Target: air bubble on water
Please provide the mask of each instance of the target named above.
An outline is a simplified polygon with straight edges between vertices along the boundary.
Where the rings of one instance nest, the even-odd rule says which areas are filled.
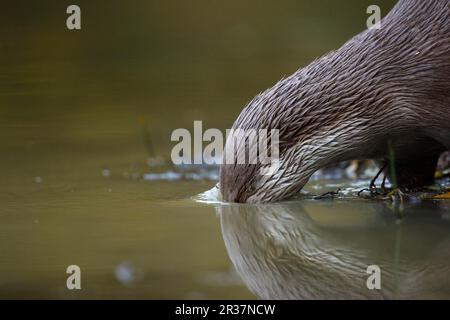
[[[138,273],[135,267],[131,263],[127,262],[123,262],[119,264],[118,264],[115,269],[115,275],[117,280],[121,283],[125,285],[129,285],[136,281]]]
[[[105,168],[105,169],[102,170],[101,173],[103,177],[109,177],[111,175],[111,171],[110,170]]]

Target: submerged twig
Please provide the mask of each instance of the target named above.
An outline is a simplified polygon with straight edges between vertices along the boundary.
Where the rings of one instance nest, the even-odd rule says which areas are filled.
[[[378,178],[382,172],[383,172],[386,167],[386,163],[384,163],[382,167],[379,170],[375,176],[371,181],[369,187],[369,189],[372,197],[375,194],[373,193],[377,194],[376,188],[376,184],[375,183]],[[384,184],[384,180],[383,178],[383,182]]]

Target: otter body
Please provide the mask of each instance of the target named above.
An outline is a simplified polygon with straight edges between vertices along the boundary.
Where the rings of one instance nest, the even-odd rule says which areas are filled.
[[[311,175],[317,170],[344,160],[363,159],[387,159],[389,142],[394,150],[398,186],[412,188],[433,183],[434,172],[439,155],[450,148],[450,0],[401,0],[382,21],[380,29],[369,29],[352,38],[339,49],[328,54],[279,82],[275,86],[256,96],[243,110],[233,125],[233,129],[279,129],[279,169],[270,176],[259,174],[260,164],[222,164],[220,174],[220,187],[224,200],[234,202],[270,202],[285,199],[300,191]],[[225,152],[231,146],[227,142]]]

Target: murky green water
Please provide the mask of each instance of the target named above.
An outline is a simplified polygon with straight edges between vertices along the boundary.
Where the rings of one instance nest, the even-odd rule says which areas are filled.
[[[255,94],[319,55],[339,45],[364,28],[366,8],[370,1],[354,1],[345,6],[331,1],[287,1],[283,4],[264,2],[166,2],[78,1],[83,16],[81,32],[70,32],[65,29],[65,3],[19,1],[3,6],[0,33],[0,257],[0,298],[214,298],[387,297],[450,297],[448,284],[450,209],[446,201],[408,205],[402,212],[404,218],[399,222],[397,213],[384,203],[351,199],[314,201],[304,200],[264,206],[226,205],[196,201],[196,196],[215,185],[216,168],[195,169],[171,181],[166,173],[180,170],[167,164],[171,149],[170,134],[177,127],[191,128],[194,120],[203,120],[205,127],[229,128],[245,103]],[[368,291],[365,285],[366,267],[370,264],[380,265],[383,291]],[[82,291],[69,291],[66,287],[66,268],[74,263],[82,269]],[[349,183],[338,181],[325,187],[322,181],[308,186],[310,192],[320,193]],[[154,157],[163,157],[165,165],[154,165]],[[391,0],[382,6],[386,11],[393,5]]]

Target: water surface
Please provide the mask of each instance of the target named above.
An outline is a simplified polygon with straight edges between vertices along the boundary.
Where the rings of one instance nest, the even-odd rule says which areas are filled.
[[[217,168],[175,168],[170,163],[170,133],[177,128],[192,128],[194,120],[203,120],[204,127],[228,128],[251,97],[320,55],[338,46],[365,27],[365,10],[371,1],[350,1],[344,6],[334,1],[285,1],[283,5],[273,2],[249,1],[213,2],[204,0],[195,3],[136,1],[132,5],[121,1],[78,1],[83,13],[83,30],[73,33],[65,29],[65,6],[53,1],[17,1],[2,5],[2,27],[0,31],[0,252],[0,298],[284,298],[405,297],[448,298],[449,206],[445,201],[426,202],[407,205],[400,211],[383,202],[357,199],[351,196],[335,200],[299,200],[266,206],[228,205],[198,195],[217,184]],[[339,188],[364,188],[368,180],[351,181],[340,179],[332,181],[313,181],[305,191],[317,194]],[[365,285],[367,264],[378,264],[383,271],[382,291],[368,291]],[[73,264],[80,265],[82,272],[82,291],[69,291],[66,287],[66,267]],[[383,13],[390,9],[394,1],[381,3]]]

